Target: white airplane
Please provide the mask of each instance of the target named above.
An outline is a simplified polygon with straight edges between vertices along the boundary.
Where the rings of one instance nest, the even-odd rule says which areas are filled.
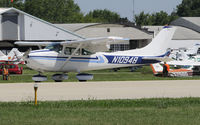
[[[199,44],[197,44],[192,48],[194,49],[182,50],[183,49],[179,50],[174,50],[176,51],[171,53],[177,53],[172,55],[172,57],[170,54],[170,58],[171,57],[175,60],[167,62],[170,65],[172,65],[176,67],[179,66],[183,67],[187,69],[193,70],[193,75],[200,75],[200,55],[198,53]]]
[[[196,43],[192,48],[183,48],[175,49],[171,49],[172,51],[170,55],[168,56],[171,58],[178,61],[184,61],[189,59],[190,60],[194,60],[196,63],[198,59],[200,59],[199,52],[198,52],[200,49],[200,44]],[[196,61],[193,59],[197,59]],[[198,61],[200,62],[200,60]]]
[[[108,44],[112,41],[121,40],[125,39],[118,37],[96,38],[92,38],[75,41],[56,42],[15,42],[15,44],[22,45],[49,45],[44,49],[32,51],[28,52],[30,53],[25,54],[26,58],[27,66],[35,70],[39,71],[38,75],[33,76],[32,79],[35,81],[43,81],[47,79],[47,77],[39,74],[40,72],[48,71],[55,72],[63,72],[63,74],[53,74],[52,79],[56,81],[61,81],[66,79],[69,77],[64,73],[73,72],[78,72],[77,79],[80,81],[92,80],[93,76],[92,74],[80,73],[82,72],[92,70],[106,69],[111,68],[126,67],[142,65],[157,63],[161,61],[165,61],[169,59],[168,56],[170,52],[169,47],[169,42],[172,38],[176,28],[167,26],[154,38],[150,44],[143,48],[139,49],[125,51],[111,52],[97,52],[93,54],[83,48],[89,44],[94,44],[98,47],[98,44],[102,44],[102,40],[109,39]],[[76,48],[73,47],[76,46]]]
[[[19,52],[20,51],[16,48],[14,48],[7,54],[9,55],[5,55],[1,50],[0,53],[0,61],[3,62],[20,62],[20,59],[18,59],[23,57],[23,53]]]

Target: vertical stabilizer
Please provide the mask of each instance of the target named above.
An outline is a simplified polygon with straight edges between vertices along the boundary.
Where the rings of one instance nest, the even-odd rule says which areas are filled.
[[[145,47],[144,46],[143,51],[150,53],[152,54],[150,55],[155,55],[162,54],[166,53],[167,49],[171,48],[170,47],[171,41],[175,32],[176,28],[175,27],[171,27],[167,26],[165,27],[164,27],[152,41],[152,42]]]
[[[126,54],[130,54],[140,56],[162,56],[160,55],[164,56],[168,54],[169,54],[168,48],[169,50],[171,43],[172,45],[171,41],[175,32],[176,28],[174,27],[165,26],[152,41],[148,45],[143,48],[137,49],[121,52],[116,52],[117,54],[119,53]]]
[[[0,57],[2,56],[6,56],[5,55],[1,50],[0,52]]]

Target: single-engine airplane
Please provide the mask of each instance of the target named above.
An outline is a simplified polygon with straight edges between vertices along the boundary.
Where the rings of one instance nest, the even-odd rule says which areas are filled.
[[[67,72],[78,72],[77,76],[76,76],[79,81],[85,81],[93,79],[93,74],[81,73],[82,72],[92,70],[106,69],[111,68],[127,67],[157,63],[161,61],[165,61],[169,59],[167,56],[170,54],[169,45],[174,33],[176,28],[167,26],[165,26],[161,32],[152,40],[152,42],[145,47],[140,49],[131,50],[114,52],[97,52],[93,54],[83,48],[90,44],[94,44],[98,47],[98,44],[102,44],[102,40],[107,40],[107,43],[114,42],[121,40],[125,40],[124,38],[116,37],[95,38],[91,38],[75,41],[53,42],[15,42],[15,44],[22,45],[48,45],[43,49],[31,51],[25,55],[25,59],[27,63],[27,66],[35,70],[39,71],[39,74],[32,77],[33,81],[43,81],[47,79],[47,77],[40,74],[40,73],[45,71],[58,72],[64,72],[61,74],[54,74],[52,77],[53,80],[59,82],[68,78]]]

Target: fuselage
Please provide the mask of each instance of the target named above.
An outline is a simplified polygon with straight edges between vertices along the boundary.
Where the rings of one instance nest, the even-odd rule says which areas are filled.
[[[135,56],[131,54],[124,54],[123,52],[119,53],[120,52],[115,53],[115,52],[112,53],[100,52],[90,55],[76,55],[70,56],[72,55],[67,55],[54,51],[49,50],[47,49],[43,49],[45,50],[41,50],[31,51],[26,60],[27,62],[27,66],[38,71],[43,71],[64,72],[79,72],[93,70],[106,69],[110,68],[127,67],[141,65],[155,63],[159,61],[153,60],[143,60],[142,57],[144,56]]]

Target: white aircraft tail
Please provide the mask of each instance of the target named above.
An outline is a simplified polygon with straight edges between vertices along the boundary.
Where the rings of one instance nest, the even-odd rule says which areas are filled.
[[[0,52],[0,56],[5,56],[5,55],[1,50]]]
[[[155,55],[159,54],[163,54],[166,53],[167,49],[171,48],[170,47],[171,42],[169,41],[171,41],[176,29],[175,27],[171,27],[165,26],[164,29],[159,32],[157,36],[153,39],[151,43],[142,49],[149,51],[151,54]]]
[[[198,54],[198,49],[200,48],[200,44],[196,43],[198,44],[196,44],[185,53],[188,55],[193,55],[193,56]]]
[[[181,61],[183,61],[188,60],[189,56],[182,50],[181,51],[181,58],[180,56]]]
[[[165,26],[152,41],[151,43],[150,43],[146,46],[144,48],[138,49],[134,52],[134,50],[132,50],[133,55],[136,51],[137,54],[141,54],[140,53],[145,56],[164,56],[168,54],[169,54],[169,50],[168,50],[170,47],[171,42],[170,42],[175,32],[176,28],[174,27]]]
[[[156,75],[160,73],[162,73],[163,69],[163,67],[158,63],[154,63],[156,64],[152,64],[150,65],[154,74],[155,75]]]
[[[8,60],[13,61],[13,60],[17,60],[18,57],[22,55],[22,54],[17,48],[13,48],[8,54]]]

